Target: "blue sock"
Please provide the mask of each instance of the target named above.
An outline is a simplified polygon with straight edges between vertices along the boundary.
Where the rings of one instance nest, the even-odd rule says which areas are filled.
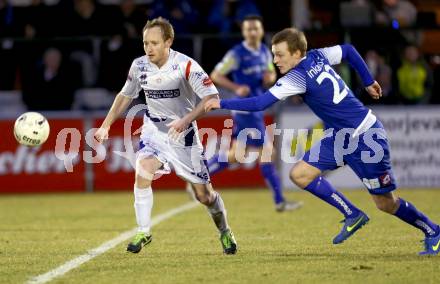
[[[330,183],[320,176],[311,182],[305,189],[310,192],[314,195],[319,198],[336,208],[347,218],[352,218],[357,216],[361,211],[356,207],[343,195],[334,188]]]
[[[211,176],[221,171],[229,166],[229,164],[227,161],[227,157],[224,157],[223,161],[221,163],[219,160],[219,154],[215,154],[208,162],[208,170]]]
[[[405,201],[404,199],[400,198],[400,204],[398,209],[394,215],[403,221],[419,229],[424,232],[427,237],[437,236],[440,231],[440,227],[436,224],[431,221],[428,217],[421,212],[416,209],[414,205],[409,202]]]
[[[272,163],[261,163],[260,165],[260,169],[264,177],[264,178],[272,191],[274,200],[275,203],[278,204],[285,201],[282,192],[281,183],[274,166]]]

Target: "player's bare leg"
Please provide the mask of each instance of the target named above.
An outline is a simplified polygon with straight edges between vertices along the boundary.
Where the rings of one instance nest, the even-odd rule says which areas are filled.
[[[425,238],[424,242],[425,250],[419,253],[422,255],[437,255],[440,251],[440,226],[432,221],[412,204],[405,200],[396,196],[393,192],[377,195],[371,195],[378,209],[382,211],[395,216],[405,222],[419,229],[425,234]]]
[[[151,185],[155,172],[162,167],[162,163],[154,157],[150,157],[138,160],[137,159],[136,169],[136,173],[134,189],[134,197],[135,199],[134,204],[136,219],[138,226],[138,231],[133,240],[128,244],[127,251],[134,253],[138,253],[142,248],[144,246],[148,244],[152,241],[151,228],[151,213],[153,205],[153,193],[151,187]]]
[[[231,164],[233,164],[237,162],[236,158],[235,157],[235,150],[237,146],[237,141],[233,140],[229,149],[226,153],[220,153],[220,154],[213,157],[208,163],[208,170],[211,176],[212,175],[221,171],[226,168]],[[191,200],[197,199],[196,198],[191,183],[187,182],[185,188]]]
[[[321,176],[321,171],[317,168],[303,161],[299,161],[292,169],[290,175],[291,180],[299,187],[308,191],[337,209],[343,214],[345,218],[343,227],[339,234],[334,238],[333,243],[338,244],[343,242],[369,221],[368,216],[363,212],[352,204],[345,196],[334,188],[325,178]]]
[[[219,193],[213,190],[211,183],[205,184],[199,184],[193,183],[192,187],[195,193],[195,195],[198,201],[206,206],[220,234],[220,240],[222,244],[223,248],[225,254],[235,254],[237,250],[237,244],[233,234],[229,227],[227,220],[227,215],[225,207],[222,199]]]

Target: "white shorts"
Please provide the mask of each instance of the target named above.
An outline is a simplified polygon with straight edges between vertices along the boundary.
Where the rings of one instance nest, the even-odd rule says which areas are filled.
[[[169,174],[172,167],[178,176],[189,182],[199,184],[206,184],[210,183],[210,179],[203,148],[200,144],[193,146],[187,146],[187,147],[170,142],[169,139],[162,138],[161,135],[155,135],[152,137],[147,138],[142,135],[140,142],[140,147],[136,157],[137,161],[136,164],[138,164],[139,160],[149,157],[156,157],[164,166],[155,173],[155,177],[162,174]]]

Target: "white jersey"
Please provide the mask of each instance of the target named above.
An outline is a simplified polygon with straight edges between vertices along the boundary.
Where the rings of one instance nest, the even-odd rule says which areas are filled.
[[[148,109],[144,117],[144,123],[141,136],[159,135],[165,137],[170,129],[165,125],[172,121],[183,117],[195,108],[197,101],[197,97],[202,98],[206,96],[219,93],[207,74],[195,60],[183,54],[171,49],[168,61],[160,68],[156,65],[150,62],[146,55],[135,59],[132,64],[126,82],[121,91],[122,95],[132,98],[137,98],[142,89],[144,92]],[[199,143],[197,126],[194,121],[191,126],[193,127],[188,136],[196,135],[188,139],[183,138],[178,142],[184,146],[191,146]]]

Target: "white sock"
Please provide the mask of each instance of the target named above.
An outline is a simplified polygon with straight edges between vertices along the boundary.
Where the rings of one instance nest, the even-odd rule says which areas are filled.
[[[141,189],[134,186],[134,198],[135,196],[134,206],[136,215],[136,219],[138,226],[138,231],[146,233],[148,235],[150,234],[151,220],[151,213],[153,205],[153,193],[151,187]]]
[[[226,215],[227,215],[225,207],[222,199],[219,193],[218,192],[214,192],[215,196],[214,201],[211,205],[207,206],[208,211],[214,221],[214,222],[220,233],[224,233],[229,230],[229,227],[227,221]]]

